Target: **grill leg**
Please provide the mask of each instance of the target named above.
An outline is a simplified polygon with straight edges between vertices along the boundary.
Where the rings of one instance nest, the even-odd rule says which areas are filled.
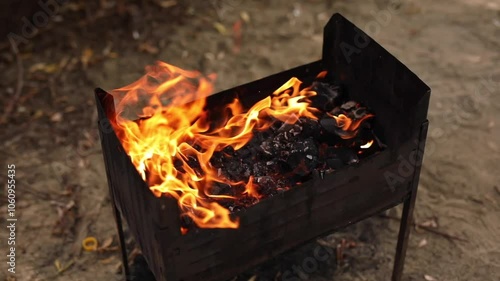
[[[116,225],[118,234],[119,241],[121,254],[122,256],[122,261],[123,271],[125,275],[125,280],[128,281],[130,277],[130,272],[128,264],[128,257],[125,240],[122,222],[122,218],[120,213],[118,209],[115,205],[113,202],[113,204],[114,212]]]
[[[421,125],[420,134],[418,141],[418,149],[417,154],[419,161],[414,162],[414,173],[411,185],[411,191],[408,198],[404,202],[397,245],[392,276],[392,281],[400,281],[402,276],[407,247],[411,228],[413,225],[413,213],[416,199],[419,180],[425,145],[429,123],[426,121]]]
[[[392,277],[392,281],[400,281],[402,276],[409,237],[410,231],[413,224],[413,212],[415,204],[416,198],[417,189],[418,188],[414,187],[409,197],[404,201],[402,217],[401,218],[400,228],[398,236],[398,240],[396,248],[396,253],[395,257]]]

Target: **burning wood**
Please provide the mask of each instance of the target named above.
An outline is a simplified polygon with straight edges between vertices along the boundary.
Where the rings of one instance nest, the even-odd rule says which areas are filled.
[[[308,180],[314,170],[329,172],[354,163],[380,150],[378,143],[374,145],[375,137],[368,121],[375,116],[357,102],[348,100],[338,87],[325,82],[325,72],[320,73],[312,85],[303,88],[301,81],[294,77],[270,95],[254,104],[250,109],[245,109],[237,98],[225,107],[221,121],[216,124],[210,121],[211,112],[206,107],[205,99],[212,91],[212,77],[203,77],[200,73],[182,70],[164,63],[158,63],[139,81],[113,92],[117,101],[117,120],[113,125],[126,151],[138,171],[156,196],[167,195],[176,198],[185,217],[184,226],[188,226],[192,220],[198,227],[215,228],[238,228],[238,220],[231,217],[231,213],[254,204],[264,198],[273,196]],[[125,118],[126,113],[130,113],[130,107],[140,103],[145,103],[137,115],[142,118],[135,121]]]

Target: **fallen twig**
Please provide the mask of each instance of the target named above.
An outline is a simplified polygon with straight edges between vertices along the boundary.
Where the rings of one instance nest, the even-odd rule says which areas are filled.
[[[6,122],[9,115],[10,115],[14,108],[15,104],[19,99],[24,85],[24,70],[21,55],[20,57],[19,51],[15,42],[13,38],[9,37],[9,41],[11,46],[12,51],[16,57],[17,65],[17,84],[15,92],[13,97],[7,105],[1,119],[0,118],[1,123],[2,123]]]
[[[424,225],[420,223],[417,223],[413,221],[412,224],[413,227],[419,228],[431,233],[441,236],[450,240],[455,240],[464,242],[468,242],[468,240],[454,235],[443,232],[428,226]],[[392,220],[401,221],[401,218],[393,216],[382,214],[378,215],[383,218],[391,219]]]
[[[75,263],[74,260],[72,260],[66,264],[65,265],[61,264],[61,263],[57,258],[54,263],[55,266],[57,271],[57,274],[61,274],[62,273],[68,269]]]

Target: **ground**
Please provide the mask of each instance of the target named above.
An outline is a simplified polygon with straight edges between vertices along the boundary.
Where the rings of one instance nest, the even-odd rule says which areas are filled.
[[[0,57],[2,122],[1,128],[2,182],[6,182],[6,164],[15,164],[17,186],[16,275],[9,274],[5,267],[7,245],[2,242],[0,280],[121,280],[116,268],[119,260],[115,237],[111,245],[106,245],[115,232],[97,131],[93,89],[98,86],[108,90],[131,83],[142,74],[144,66],[159,59],[184,68],[218,73],[217,89],[224,89],[318,59],[321,55],[322,29],[333,12],[339,12],[367,32],[431,86],[430,129],[415,211],[416,222],[464,240],[452,239],[417,228],[411,234],[403,280],[459,280],[500,281],[500,177],[498,166],[500,159],[500,71],[500,2],[492,0],[449,0],[293,1],[278,0],[265,1],[221,0],[210,1],[142,1],[140,6],[126,4],[124,9],[108,6],[96,13],[96,5],[86,8],[75,1],[68,2],[51,22],[26,44],[20,44],[18,57],[3,43]],[[335,234],[320,239],[240,276],[241,280],[273,280],[289,266],[300,265],[318,244],[334,248],[343,239],[356,242],[356,247],[345,250],[344,262],[338,266],[334,257],[320,265],[319,270],[301,278],[313,280],[389,280],[398,226],[397,220],[375,217]],[[94,236],[106,248],[98,252],[82,252],[81,243],[86,236]],[[23,86],[17,99],[18,74],[22,75]],[[6,196],[2,196],[1,213],[7,214]],[[401,210],[397,207],[386,214],[397,217]],[[235,26],[238,21],[242,23],[240,40]],[[17,61],[22,64],[22,71],[18,70]],[[7,233],[1,232],[3,242]]]

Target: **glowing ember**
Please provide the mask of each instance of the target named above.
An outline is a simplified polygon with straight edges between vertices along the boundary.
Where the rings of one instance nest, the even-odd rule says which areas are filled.
[[[212,93],[214,76],[204,76],[195,71],[186,71],[159,61],[155,66],[147,67],[147,74],[136,82],[112,92],[116,102],[116,122],[113,126],[125,150],[142,177],[156,196],[167,195],[177,199],[182,213],[190,217],[199,227],[212,228],[237,228],[239,224],[237,219],[231,219],[229,210],[215,201],[220,200],[235,200],[239,197],[248,196],[258,200],[264,197],[258,191],[258,185],[253,176],[249,176],[247,181],[232,181],[227,178],[210,161],[214,155],[229,147],[235,150],[241,149],[252,139],[254,132],[266,130],[276,122],[291,124],[298,122],[300,118],[318,119],[319,110],[311,106],[311,98],[317,94],[311,87],[301,88],[301,82],[296,78],[292,78],[272,94],[256,103],[246,111],[237,98],[226,106],[220,127],[212,128],[205,107],[205,98]],[[360,124],[374,115],[368,114],[358,119],[352,119],[343,114],[337,115],[327,114],[336,121],[337,128],[343,131],[342,139],[348,139],[357,135]],[[210,188],[215,184],[223,184],[242,192],[235,195],[219,195]],[[368,148],[374,141],[360,147]],[[322,72],[318,75],[323,78],[326,73]],[[182,234],[186,233],[188,229],[182,228]]]
[[[365,149],[367,149],[371,147],[374,141],[372,140],[371,140],[365,144],[360,146],[360,148]]]

